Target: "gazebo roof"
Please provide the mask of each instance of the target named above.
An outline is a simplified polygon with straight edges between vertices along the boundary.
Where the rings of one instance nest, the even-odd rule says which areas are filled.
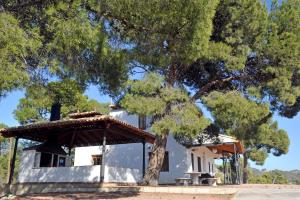
[[[201,146],[205,146],[210,149],[210,150],[215,149],[217,150],[217,154],[228,153],[232,153],[232,155],[235,151],[235,149],[237,153],[241,154],[245,151],[242,142],[237,139],[234,137],[222,134],[219,134],[217,139],[218,139],[217,143],[212,140],[207,140],[201,144],[197,143],[195,143],[191,146],[194,147]]]
[[[29,140],[43,142],[50,140],[55,140],[58,145],[70,147],[102,145],[103,134],[106,133],[106,144],[118,144],[135,143],[144,141],[149,143],[153,143],[155,139],[154,135],[124,122],[107,115],[95,115],[97,116],[78,118],[79,116],[73,118],[54,121],[41,122],[27,125],[8,128],[0,130],[0,134],[5,137],[16,137]]]

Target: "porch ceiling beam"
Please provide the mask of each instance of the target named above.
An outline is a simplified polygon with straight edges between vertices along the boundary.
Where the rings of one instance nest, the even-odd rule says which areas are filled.
[[[134,141],[141,142],[145,139],[143,137],[139,137],[127,131],[120,131],[115,129],[115,128],[112,127],[108,129],[108,131],[113,133],[114,134],[121,136],[125,138],[129,138],[133,140]]]
[[[72,135],[70,143],[69,148],[72,148],[73,147],[76,136],[76,132],[73,132]]]

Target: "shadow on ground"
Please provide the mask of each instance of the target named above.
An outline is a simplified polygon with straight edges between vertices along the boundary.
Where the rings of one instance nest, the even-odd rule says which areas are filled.
[[[131,200],[228,200],[232,199],[232,195],[217,195],[195,194],[181,194],[161,193],[74,193],[70,194],[53,194],[33,195],[19,196],[14,199],[19,200],[95,200],[108,199]]]
[[[139,193],[132,192],[124,193],[119,192],[116,192],[112,193],[88,193],[60,194],[56,194],[50,193],[52,194],[34,195],[24,195],[18,196],[13,200],[36,200],[40,199],[47,200],[58,200],[62,199],[67,200],[89,200],[108,199],[116,199],[125,198],[134,197],[139,195]]]

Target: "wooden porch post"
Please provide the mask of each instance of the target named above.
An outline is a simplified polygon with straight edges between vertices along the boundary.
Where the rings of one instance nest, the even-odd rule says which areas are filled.
[[[146,161],[145,156],[146,158],[145,153],[146,153],[145,150],[145,141],[142,142],[143,148],[143,156],[142,154],[143,163],[142,170],[143,174],[143,178],[145,174],[145,170],[146,162],[145,164]]]
[[[16,156],[17,151],[18,141],[19,138],[17,136],[14,142],[14,138],[10,138],[10,146],[9,159],[8,168],[7,181],[7,185],[8,183],[10,186],[13,181],[14,172]],[[12,149],[13,144],[14,146]]]
[[[234,144],[234,154],[235,164],[234,162],[235,166],[235,171],[236,175],[235,180],[236,178],[235,182],[236,184],[240,184],[239,183],[238,179],[239,181],[238,174],[238,170],[237,155],[237,151],[235,143]]]
[[[103,135],[102,150],[102,160],[100,170],[100,184],[103,184],[104,182],[105,165],[105,159],[106,155],[105,157],[106,151],[106,130],[105,130]]]
[[[225,156],[223,151],[222,150],[223,160],[223,167],[224,181],[224,186],[226,183],[226,172],[225,169],[226,171],[225,160]]]

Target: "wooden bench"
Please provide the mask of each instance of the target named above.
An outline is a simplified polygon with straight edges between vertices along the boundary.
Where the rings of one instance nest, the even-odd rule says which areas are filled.
[[[188,186],[191,182],[191,178],[176,178],[175,181],[176,181],[176,185],[181,185]]]
[[[205,180],[207,180],[209,186],[217,186],[217,182],[218,178],[199,178],[199,183],[200,185],[204,184],[202,182]]]

